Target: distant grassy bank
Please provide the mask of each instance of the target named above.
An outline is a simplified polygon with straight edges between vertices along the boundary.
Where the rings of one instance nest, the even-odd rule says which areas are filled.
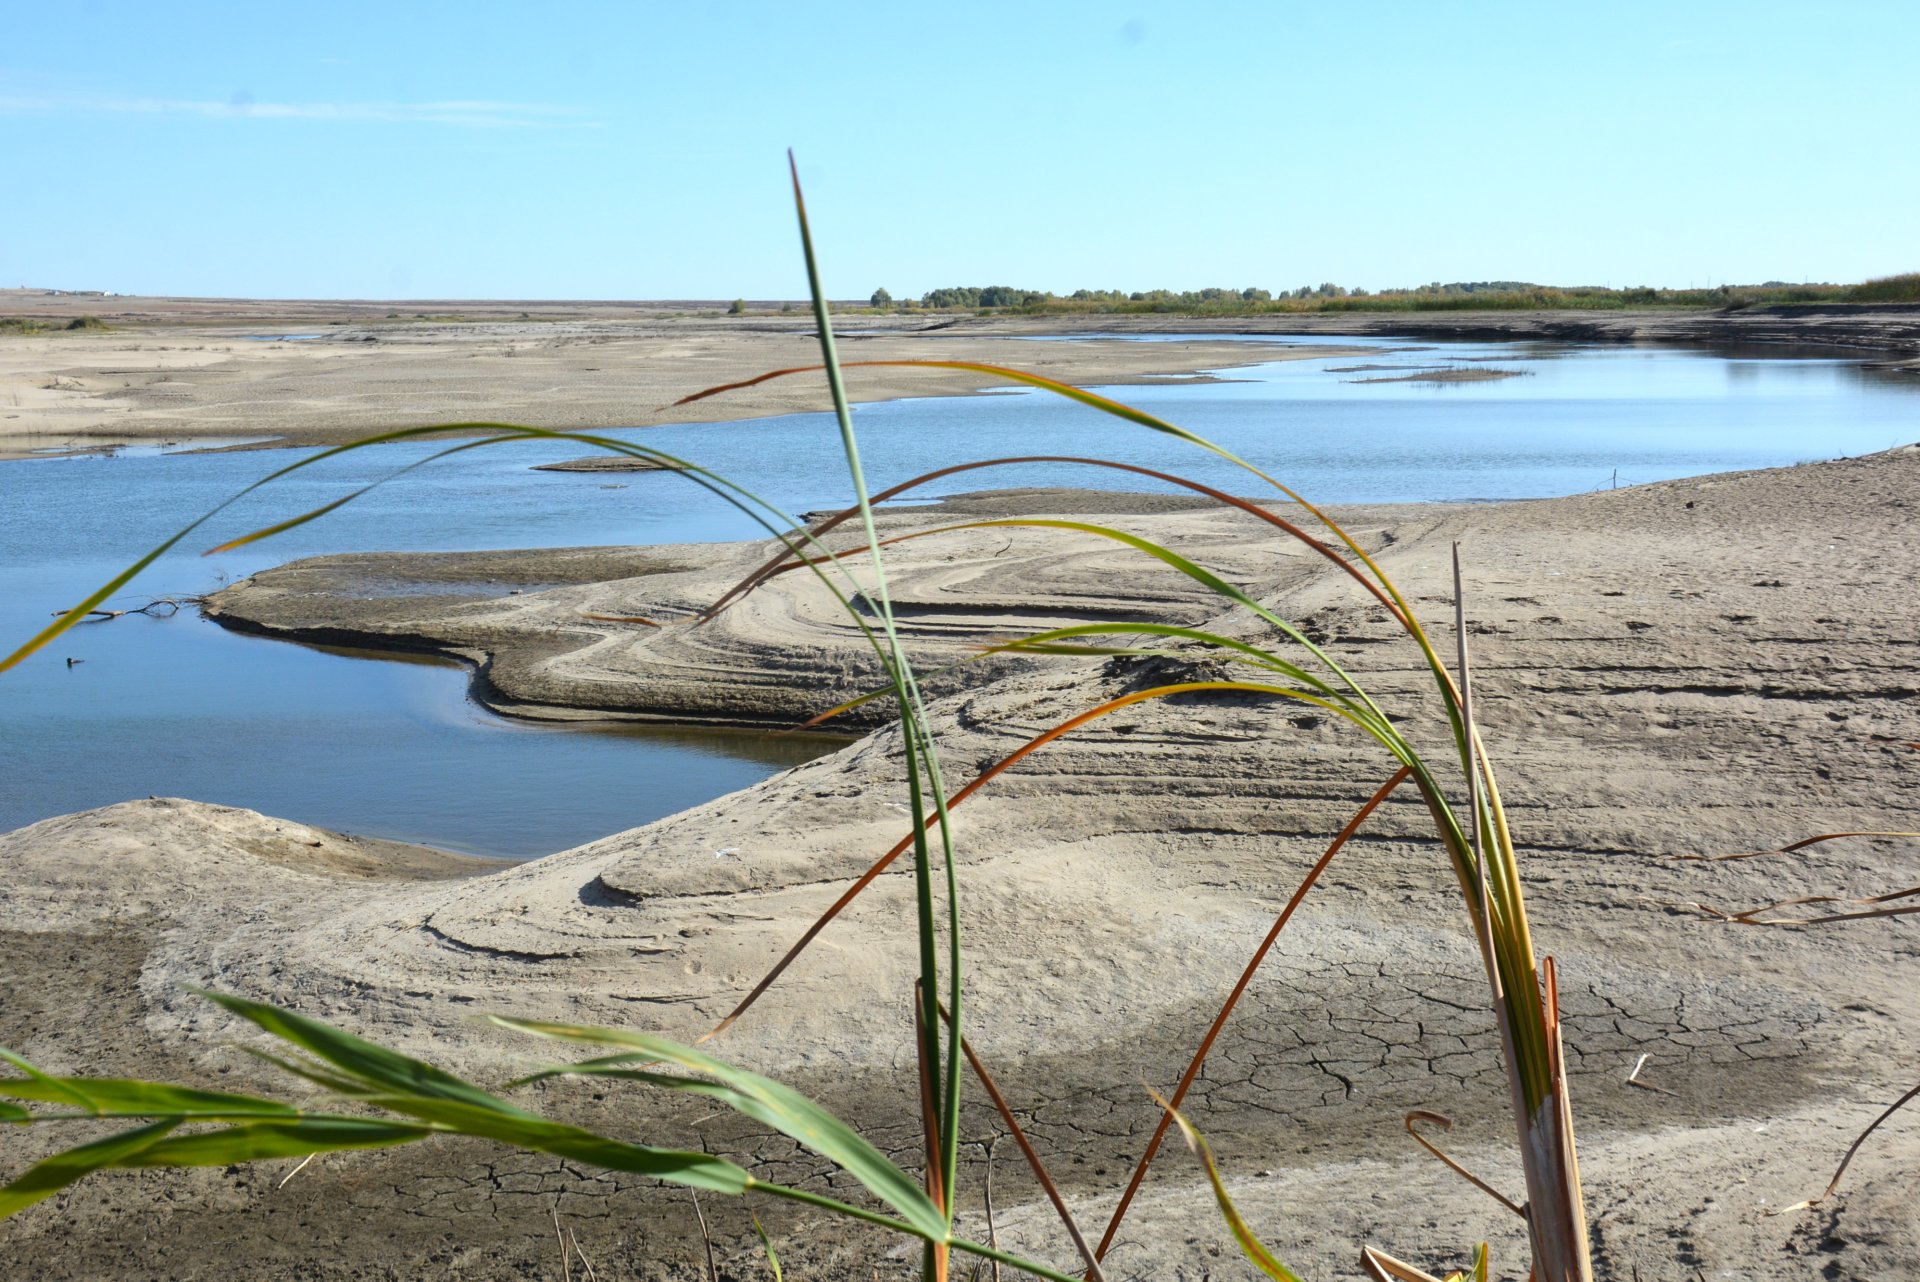
[[[1774,280],[1756,285],[1724,285],[1703,289],[1673,289],[1649,287],[1550,286],[1514,281],[1432,283],[1409,288],[1379,291],[1353,290],[1331,283],[1276,293],[1260,288],[1177,291],[1079,290],[1067,295],[1002,286],[945,288],[931,291],[916,300],[893,300],[884,289],[875,292],[870,305],[878,311],[986,311],[1004,314],[1140,314],[1163,313],[1241,315],[1281,313],[1586,310],[1743,308],[1758,305],[1841,303],[1920,303],[1920,271],[1851,284],[1791,284]]]
[[[96,317],[82,316],[65,322],[43,321],[32,318],[10,317],[0,318],[0,334],[28,334],[57,331],[107,330],[111,327]]]

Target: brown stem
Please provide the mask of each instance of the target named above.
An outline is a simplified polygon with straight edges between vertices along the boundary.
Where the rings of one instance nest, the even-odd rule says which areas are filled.
[[[1338,852],[1380,804],[1412,774],[1411,768],[1402,767],[1355,813],[1304,878],[1243,971],[1202,1040],[1171,1099],[1170,1107],[1177,1110],[1191,1087],[1235,1006],[1296,909]],[[1095,1255],[1103,1259],[1172,1122],[1172,1111],[1163,1110],[1161,1120],[1138,1164],[1110,1220]]]
[[[700,1232],[704,1244],[708,1278],[709,1282],[720,1282],[719,1274],[709,1227],[695,1191],[689,1190],[692,1198]]]
[[[1524,1209],[1475,1175],[1446,1153],[1416,1128],[1415,1123],[1420,1121],[1429,1122],[1445,1130],[1451,1130],[1453,1121],[1444,1115],[1427,1110],[1414,1110],[1405,1115],[1404,1124],[1410,1136],[1433,1156],[1466,1181],[1498,1202],[1516,1215],[1525,1218],[1526,1213]]]
[[[1845,1171],[1864,1142],[1884,1123],[1907,1104],[1920,1095],[1920,1084],[1903,1095],[1879,1115],[1852,1143],[1835,1172],[1828,1186],[1819,1196],[1811,1200],[1808,1205],[1817,1204],[1833,1194],[1837,1188]]]
[[[1817,835],[1774,849],[1711,855],[1684,854],[1670,857],[1677,862],[1725,862],[1751,859],[1795,852],[1812,845],[1845,838],[1863,837],[1876,838],[1909,838],[1920,837],[1920,832],[1894,831],[1849,831]]]
[[[1059,1190],[988,1070],[968,1041],[962,1036],[962,1050],[970,1066],[992,1101],[1056,1211],[1088,1270],[1088,1275],[1092,1282],[1106,1282],[1097,1255],[1089,1245]],[[942,1019],[951,1027],[951,1017],[942,1004],[940,1011]]]
[[[914,834],[910,832],[874,863],[814,921],[790,949],[725,1018],[695,1041],[699,1045],[724,1033],[771,987],[791,964],[846,907],[912,845]],[[980,773],[976,778],[956,791],[948,802],[949,810],[957,807],[995,777],[1041,747],[1102,716],[1147,699],[1185,691],[1226,688],[1232,683],[1198,682],[1138,691],[1104,702],[1040,734]],[[935,816],[928,815],[923,822],[932,825]]]
[[[936,1206],[946,1207],[941,1175],[943,1164],[933,1077],[933,1067],[928,1057],[924,1005],[924,990],[920,982],[915,982],[914,1019],[926,1167],[925,1183],[929,1197]]]

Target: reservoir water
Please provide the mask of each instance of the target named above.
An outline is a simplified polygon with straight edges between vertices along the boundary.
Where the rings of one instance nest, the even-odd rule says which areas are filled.
[[[831,746],[745,734],[508,722],[473,705],[457,666],[329,651],[229,634],[186,609],[167,619],[135,615],[84,625],[0,679],[0,831],[62,813],[149,794],[190,796],[350,831],[487,854],[527,858],[615,832],[745,786]],[[1642,348],[1337,340],[1364,356],[1269,362],[1224,372],[1227,382],[1168,381],[1112,393],[1220,442],[1321,502],[1419,502],[1544,497],[1674,477],[1866,453],[1920,438],[1920,380],[1862,367],[1859,358]],[[352,550],[431,550],[717,541],[757,535],[749,520],[673,474],[548,473],[530,465],[583,454],[581,447],[543,443],[470,451],[429,465],[314,524],[241,552],[205,559],[196,553],[219,540],[321,504],[432,450],[400,444],[328,461],[249,498],[141,575],[116,605],[197,593],[293,557]],[[195,454],[148,450],[0,463],[0,642],[6,651],[188,520],[296,455],[290,451]],[[1193,448],[1041,394],[1025,392],[866,404],[855,411],[869,476],[876,487],[961,459],[1037,453],[1092,453],[1184,474],[1242,493],[1256,493],[1253,480]],[[799,416],[646,429],[632,436],[722,473],[796,514],[850,500],[830,416]],[[1053,465],[962,474],[928,493],[1029,485],[1145,488],[1139,477]],[[1517,377],[1468,382],[1373,381],[1433,368],[1523,370]]]

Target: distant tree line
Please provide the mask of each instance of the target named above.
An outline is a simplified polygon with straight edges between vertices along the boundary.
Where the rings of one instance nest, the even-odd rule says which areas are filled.
[[[1007,286],[994,285],[983,287],[957,287],[932,290],[920,297],[920,306],[933,309],[954,308],[997,308],[1038,306],[1053,300],[1054,296],[1048,292],[1019,289]]]
[[[1782,282],[1676,289],[1648,286],[1550,286],[1511,280],[1439,282],[1370,292],[1329,282],[1273,291],[1259,287],[1128,291],[1113,289],[1079,289],[1068,295],[1001,285],[949,287],[928,291],[917,300],[897,300],[884,288],[875,291],[870,301],[875,310],[983,310],[1029,312],[1127,312],[1244,313],[1304,311],[1607,309],[1654,306],[1719,307],[1821,302],[1920,302],[1920,273],[1908,273],[1850,285]]]

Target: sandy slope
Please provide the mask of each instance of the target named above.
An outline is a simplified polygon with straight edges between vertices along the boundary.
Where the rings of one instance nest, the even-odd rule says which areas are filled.
[[[1489,508],[1363,510],[1354,525],[1449,646],[1447,549],[1464,541],[1481,710],[1524,850],[1538,939],[1562,964],[1576,1106],[1602,1278],[1890,1279],[1920,1273],[1914,1124],[1896,1125],[1870,1146],[1832,1207],[1773,1218],[1767,1212],[1814,1193],[1851,1133],[1914,1079],[1913,919],[1781,931],[1729,926],[1696,910],[1812,893],[1868,894],[1914,883],[1915,847],[1854,841],[1786,859],[1702,866],[1671,855],[1761,847],[1840,827],[1920,828],[1920,658],[1909,570],[1920,550],[1920,446],[1863,459]],[[529,864],[457,880],[378,881],[327,857],[337,839],[241,811],[155,800],[49,821],[0,838],[0,1040],[57,1068],[265,1080],[224,1043],[238,1031],[180,990],[187,982],[271,997],[494,1079],[538,1053],[468,1018],[491,1009],[696,1034],[903,828],[897,744],[887,731],[696,810]],[[1248,703],[1147,703],[1051,747],[958,811],[973,978],[972,1034],[1088,1220],[1100,1222],[1155,1116],[1139,1083],[1170,1084],[1206,1016],[1306,864],[1387,770],[1376,750],[1300,711]],[[1406,797],[1385,808],[1302,912],[1216,1052],[1195,1104],[1249,1214],[1307,1277],[1349,1277],[1360,1241],[1439,1264],[1486,1236],[1510,1271],[1523,1259],[1517,1222],[1416,1152],[1399,1128],[1405,1109],[1439,1108],[1460,1120],[1449,1147],[1503,1188],[1518,1186],[1483,984],[1443,864]],[[277,1191],[281,1168],[102,1178],[0,1227],[0,1249],[42,1278],[516,1277],[555,1267],[549,1212],[557,1205],[605,1276],[692,1275],[685,1197],[475,1145],[327,1160]],[[493,697],[749,721],[791,716],[865,682],[849,633],[797,575],[703,630],[591,623],[583,612],[676,614],[709,598],[753,557],[694,569],[658,550],[581,552],[548,567],[458,556],[403,564],[358,557],[292,566],[225,594],[218,608],[264,629],[327,628],[484,657]],[[727,1040],[726,1052],[827,1099],[910,1164],[915,1143],[904,1018],[912,963],[906,879],[887,876]],[[902,545],[901,588],[923,660],[1088,605],[1195,623],[1218,612],[1177,580],[1116,566],[1114,551],[1076,536],[983,532]],[[1304,623],[1396,709],[1422,700],[1406,647],[1385,645],[1383,616],[1241,516],[1149,503],[1160,510],[1109,520],[1178,543]],[[1051,660],[982,671],[936,708],[953,784],[1095,699],[1181,672],[1168,660]],[[1120,1277],[1245,1276],[1189,1162],[1169,1153],[1112,1257]],[[819,1178],[818,1163],[749,1125],[625,1094],[601,1103],[559,1088],[536,1098],[646,1137],[751,1156],[783,1179]],[[906,1272],[882,1238],[774,1213],[783,1257],[797,1277]],[[1065,1266],[1069,1256],[1008,1143],[995,1152],[1002,1235]],[[1114,499],[1066,494],[964,498],[962,510],[1112,508]],[[744,1211],[721,1205],[717,1232],[741,1276],[755,1268]],[[471,598],[407,597],[409,577],[475,583]],[[9,1162],[42,1141],[9,1137]]]

